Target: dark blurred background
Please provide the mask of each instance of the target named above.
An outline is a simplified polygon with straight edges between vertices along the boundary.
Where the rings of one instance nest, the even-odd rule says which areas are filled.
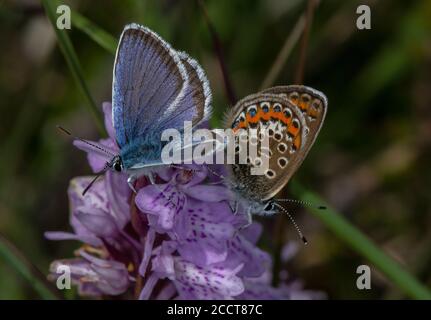
[[[304,83],[323,91],[329,98],[329,111],[321,134],[295,178],[308,188],[322,195],[329,203],[426,284],[431,285],[431,234],[430,183],[431,173],[428,169],[431,158],[431,1],[382,0],[378,1],[345,1],[323,0],[316,9],[310,35],[305,66]],[[72,176],[91,174],[85,155],[71,145],[71,141],[56,132],[55,124],[62,124],[77,135],[91,139],[98,139],[96,127],[85,105],[86,101],[74,81],[57,43],[54,32],[38,0],[0,1],[0,232],[7,237],[45,274],[54,258],[71,257],[78,244],[71,242],[51,242],[43,239],[43,232],[49,230],[69,230],[67,187]],[[258,90],[299,18],[307,8],[307,0],[206,0],[205,5],[223,46],[228,73],[239,98]],[[81,1],[64,2],[117,38],[126,23],[137,22],[149,26],[178,49],[185,50],[202,64],[208,75],[214,95],[215,126],[230,103],[225,94],[222,76],[206,23],[196,1],[137,1]],[[290,276],[302,278],[307,288],[323,290],[333,299],[373,299],[404,298],[397,289],[376,271],[372,275],[372,290],[359,291],[356,287],[356,267],[367,262],[339,240],[305,209],[296,209],[295,214],[310,243],[287,264]],[[75,47],[92,94],[98,106],[111,99],[111,89],[113,56],[73,26],[68,33]],[[31,285],[0,259],[0,299],[10,298],[25,299],[38,297]],[[274,84],[293,84],[300,57],[299,43],[289,56]],[[372,30],[356,29],[356,9],[361,3],[371,6]],[[277,256],[274,219],[266,218],[263,244]],[[285,222],[281,240],[299,242],[292,226]]]

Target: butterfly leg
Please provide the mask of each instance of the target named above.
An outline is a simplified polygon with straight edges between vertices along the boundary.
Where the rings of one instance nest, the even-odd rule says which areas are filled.
[[[224,175],[220,174],[212,169],[210,167],[208,164],[204,163],[204,164],[208,171],[209,172],[213,175],[221,179],[219,180],[223,182],[226,179]]]
[[[236,215],[238,212],[239,204],[240,203],[236,200],[232,201],[228,201],[228,204],[233,214]]]
[[[151,172],[149,172],[147,176],[151,184],[154,185],[155,183],[155,178],[153,173]]]
[[[171,163],[170,167],[175,169],[186,170],[192,171],[195,172],[199,172],[197,171],[201,172],[202,170],[188,168],[188,167],[172,164]]]
[[[225,182],[221,180],[218,181],[205,183],[208,185],[217,185],[222,184]]]
[[[246,213],[247,223],[240,228],[243,229],[244,229],[248,227],[252,224],[252,215],[251,211],[252,207],[251,206],[247,209]]]
[[[136,188],[135,190],[134,184],[136,180],[136,176],[134,175],[130,175],[127,180],[127,182],[131,190],[135,193],[137,193]]]
[[[248,227],[252,224],[252,220],[251,207],[249,207],[249,208],[246,212],[246,216],[247,222],[243,225],[237,230],[235,232],[234,237],[236,237],[239,232],[244,229]]]

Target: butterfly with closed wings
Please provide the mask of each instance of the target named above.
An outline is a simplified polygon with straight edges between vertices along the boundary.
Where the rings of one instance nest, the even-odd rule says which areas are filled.
[[[233,164],[227,166],[229,174],[228,181],[238,200],[237,202],[247,208],[247,214],[250,222],[252,214],[261,215],[271,215],[281,210],[289,216],[302,239],[306,241],[289,212],[277,202],[290,201],[299,203],[302,201],[286,199],[274,199],[275,195],[285,186],[301,164],[312,146],[322,126],[327,110],[327,99],[324,94],[312,88],[300,85],[289,85],[270,88],[256,94],[249,95],[238,102],[227,114],[225,120],[225,127],[230,128],[235,132],[239,132],[243,129],[256,129],[258,138],[257,145],[258,155],[257,159],[249,159],[246,164]],[[250,175],[250,169],[257,165],[255,161],[264,156],[269,156],[269,167],[263,175]],[[269,136],[269,150],[263,153],[260,147],[262,139],[261,132]]]

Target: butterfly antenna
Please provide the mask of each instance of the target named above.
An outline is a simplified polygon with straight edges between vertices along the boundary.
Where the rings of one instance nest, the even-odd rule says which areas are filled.
[[[205,163],[204,164],[209,172],[215,176],[219,177],[221,179],[225,180],[226,178],[226,177],[218,173],[212,169]]]
[[[307,201],[305,201],[294,199],[275,199],[275,201],[280,202],[288,202],[293,203],[299,205],[306,206],[321,210],[326,210],[327,208],[326,206],[320,205],[319,206]]]
[[[104,174],[109,167],[109,166],[108,162],[104,167],[91,181],[83,191],[82,194],[83,197],[86,193],[97,180],[102,174]]]
[[[83,197],[86,193],[96,181],[101,175],[103,173],[100,173],[96,175],[83,191],[82,194]]]
[[[204,164],[210,173],[224,181],[228,183],[233,187],[237,187],[238,186],[225,176],[221,174],[220,174],[212,169],[206,163]]]
[[[307,240],[301,231],[299,227],[291,214],[283,207],[279,204],[278,203],[274,203],[274,205],[275,205],[280,209],[288,216],[297,232],[300,238],[306,246],[307,243],[308,245],[308,241]]]
[[[62,127],[58,125],[56,127],[62,132],[72,137],[77,140],[81,141],[88,145],[101,151],[113,157],[116,155],[103,148],[90,142],[89,141],[73,135],[72,136],[71,132]]]
[[[183,170],[187,171],[186,170],[190,171],[194,173],[196,172],[200,172],[201,170],[189,168],[182,166],[181,166],[174,164],[170,164],[170,168],[171,167],[175,169]]]

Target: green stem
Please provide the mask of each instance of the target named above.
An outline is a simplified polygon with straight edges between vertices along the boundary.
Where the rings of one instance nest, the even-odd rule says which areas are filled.
[[[4,237],[0,233],[0,258],[9,263],[13,269],[22,275],[33,287],[43,299],[51,300],[60,298],[54,290],[49,282],[45,278],[43,274],[32,264],[28,261],[22,253],[11,243]]]
[[[57,28],[56,23],[57,18],[55,6],[56,1],[48,0],[42,0],[43,6],[56,34],[60,48],[65,58],[73,77],[87,100],[87,105],[91,114],[93,115],[96,125],[101,135],[106,135],[100,110],[97,107],[92,97],[83,75],[82,69],[78,58],[66,30],[61,30]]]
[[[401,265],[391,258],[380,249],[366,236],[343,217],[328,206],[326,210],[320,210],[311,208],[310,211],[318,218],[335,234],[353,249],[372,263],[390,280],[408,296],[415,299],[431,299],[431,293],[429,289],[418,281],[417,279],[404,269]],[[304,201],[308,201],[314,203],[324,204],[324,200],[317,195],[304,189],[297,181],[291,183],[293,193]]]
[[[85,17],[77,12],[72,10],[72,25],[86,34],[93,40],[103,48],[109,52],[115,55],[117,44],[117,40],[110,34],[93,23]]]

